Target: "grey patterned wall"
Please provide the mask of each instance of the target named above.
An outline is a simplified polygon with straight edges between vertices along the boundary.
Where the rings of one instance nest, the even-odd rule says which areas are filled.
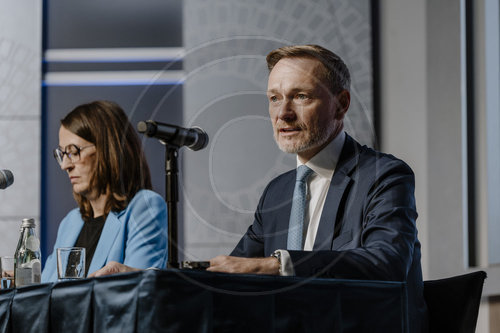
[[[182,14],[182,2],[175,0],[152,0],[142,3],[132,0],[116,2],[107,2],[92,0],[71,3],[65,0],[50,0],[45,2],[47,6],[43,82],[43,118],[44,140],[42,164],[42,208],[41,219],[43,224],[42,247],[47,255],[51,252],[55,241],[59,223],[70,210],[77,206],[71,194],[71,186],[67,175],[52,157],[52,149],[58,145],[58,132],[61,119],[77,105],[96,100],[111,100],[121,105],[134,125],[139,121],[153,119],[163,122],[178,124],[182,122]],[[164,175],[164,147],[156,140],[141,136],[152,175],[153,189],[163,195],[165,186]]]
[[[9,255],[14,255],[22,219],[26,217],[34,217],[39,225],[40,195],[40,77],[41,55],[41,1],[28,1],[0,0],[0,160],[0,169],[8,169],[13,172],[15,180],[12,186],[4,190],[0,190],[0,256]]]
[[[295,166],[294,157],[280,152],[274,144],[267,112],[265,93],[267,78],[264,57],[272,49],[281,45],[299,43],[317,43],[336,51],[345,59],[353,74],[353,103],[348,115],[347,130],[359,140],[369,145],[373,144],[372,115],[373,109],[372,84],[370,0],[312,0],[307,2],[288,0],[257,0],[253,1],[233,0],[186,0],[183,9],[183,41],[185,50],[183,102],[184,108],[182,118],[186,126],[199,125],[210,134],[210,145],[198,153],[181,149],[181,167],[183,171],[181,185],[184,218],[181,222],[181,235],[186,244],[180,257],[206,259],[216,254],[229,252],[253,218],[253,212],[265,184],[276,175]],[[2,7],[0,14],[0,141],[2,149],[0,168],[12,169],[17,179],[11,188],[0,192],[0,255],[10,254],[16,243],[20,219],[29,215],[38,219],[40,208],[40,63],[41,1],[25,3],[9,0],[0,0]]]
[[[346,130],[361,142],[373,146],[372,48],[371,43],[370,0],[317,0],[313,1],[263,0],[248,1],[242,0],[189,0],[184,3],[183,33],[185,50],[184,117],[186,125],[199,125],[207,131],[211,140],[206,150],[197,152],[183,151],[184,236],[185,246],[181,254],[190,259],[207,259],[216,254],[229,253],[253,219],[253,214],[261,193],[268,181],[280,173],[295,167],[295,157],[279,151],[274,142],[268,117],[266,96],[267,72],[265,56],[269,51],[279,46],[302,43],[314,43],[322,45],[338,53],[348,64],[353,76],[352,93],[353,100],[346,122]]]

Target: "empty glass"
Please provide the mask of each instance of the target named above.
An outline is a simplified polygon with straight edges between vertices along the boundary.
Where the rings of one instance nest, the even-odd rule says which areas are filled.
[[[10,256],[3,256],[1,257],[0,258],[0,263],[1,289],[6,289],[15,287],[14,286],[14,257]]]
[[[81,279],[85,277],[85,248],[79,247],[69,247],[65,248],[59,248],[56,250],[57,254],[57,262],[58,280],[68,280]]]

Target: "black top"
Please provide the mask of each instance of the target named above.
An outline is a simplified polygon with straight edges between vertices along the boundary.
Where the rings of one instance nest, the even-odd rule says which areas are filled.
[[[85,260],[85,271],[87,276],[88,274],[90,265],[102,232],[103,227],[105,223],[105,216],[98,216],[100,217],[90,219],[89,221],[85,222],[83,227],[76,242],[75,246],[85,248],[86,257]]]

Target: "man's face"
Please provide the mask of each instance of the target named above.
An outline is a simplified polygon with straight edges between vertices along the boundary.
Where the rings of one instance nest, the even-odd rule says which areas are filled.
[[[349,103],[338,103],[341,95],[349,99],[348,92],[345,91],[334,97],[321,75],[320,70],[323,65],[318,60],[311,58],[282,58],[274,67],[269,75],[267,95],[269,102],[269,111],[272,123],[275,140],[282,151],[290,153],[297,153],[302,162],[306,162],[327,145],[343,128],[343,118]]]

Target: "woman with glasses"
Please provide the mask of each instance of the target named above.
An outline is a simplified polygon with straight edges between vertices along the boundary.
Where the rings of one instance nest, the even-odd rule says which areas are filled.
[[[59,145],[54,151],[54,156],[62,170],[66,171],[72,185],[73,195],[79,207],[71,211],[61,222],[53,252],[47,259],[42,275],[43,283],[57,280],[56,248],[64,247],[84,247],[86,251],[86,275],[98,270],[111,260],[140,268],[156,267],[165,268],[167,260],[167,216],[166,205],[162,197],[151,190],[151,180],[148,166],[137,135],[123,110],[116,103],[101,101],[78,106],[62,120],[59,132]]]

